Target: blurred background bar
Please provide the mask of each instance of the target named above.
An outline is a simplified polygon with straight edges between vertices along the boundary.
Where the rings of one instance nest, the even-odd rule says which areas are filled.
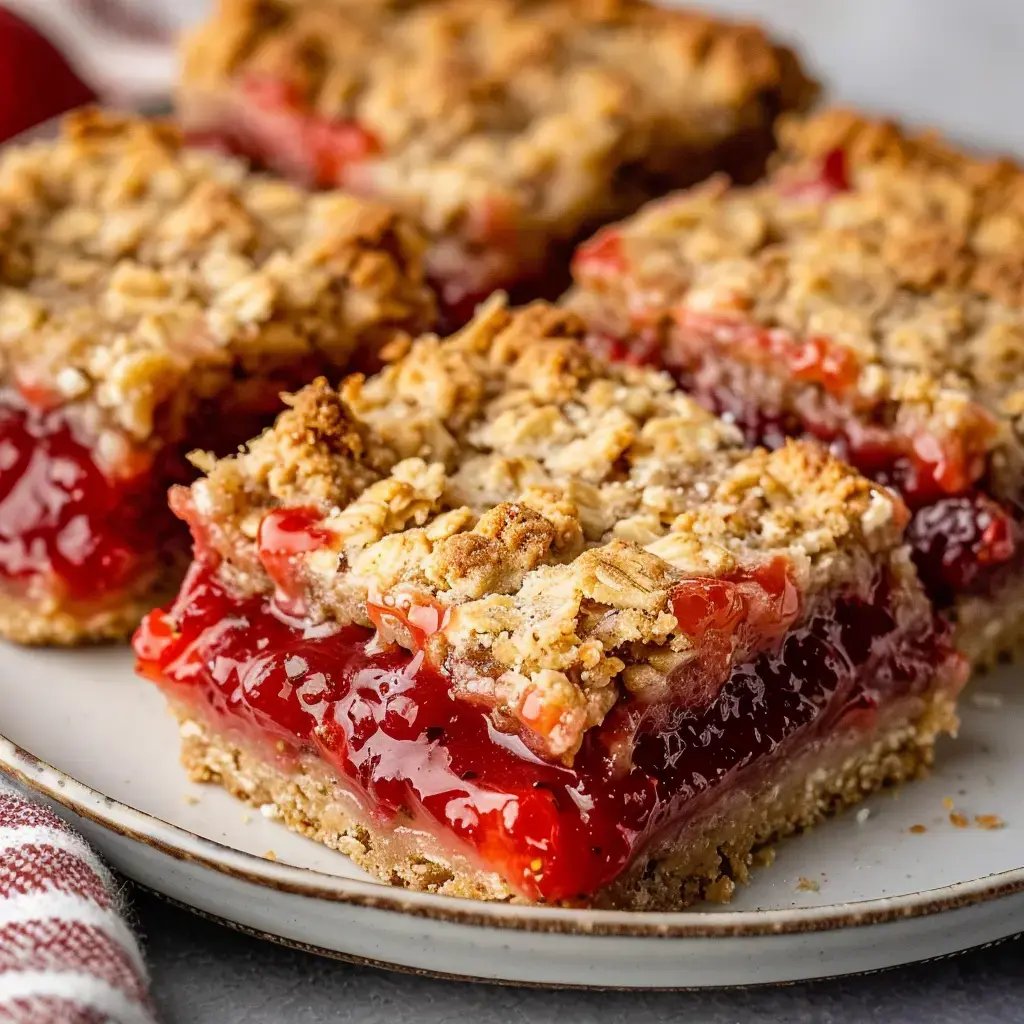
[[[695,6],[762,21],[797,43],[820,75],[828,68],[827,82],[835,99],[879,111],[892,112],[917,123],[935,123],[963,142],[1024,152],[1024,121],[1016,112],[1021,82],[1020,42],[1024,37],[1024,2],[1013,0],[712,0]],[[102,92],[149,99],[166,90],[174,72],[171,48],[132,38],[116,26],[147,24],[167,34],[198,19],[210,7],[209,0],[0,0],[0,4],[35,22],[71,59],[74,66]]]

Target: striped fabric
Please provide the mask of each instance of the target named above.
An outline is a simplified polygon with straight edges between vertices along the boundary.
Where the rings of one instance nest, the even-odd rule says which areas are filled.
[[[115,880],[80,836],[53,813],[26,800],[0,782],[0,1023],[14,1024],[156,1024],[148,994],[146,969],[135,939],[121,913]]]

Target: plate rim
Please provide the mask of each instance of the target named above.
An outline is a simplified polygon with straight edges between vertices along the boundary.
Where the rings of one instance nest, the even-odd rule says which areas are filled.
[[[195,906],[162,892],[145,883],[135,882],[138,887],[148,892],[152,897],[193,915],[245,935],[286,948],[337,961],[415,977],[454,982],[547,991],[675,992],[700,993],[719,986],[679,985],[659,985],[640,988],[621,985],[596,986],[573,982],[511,980],[504,978],[453,973],[414,966],[347,953],[321,945],[290,938],[233,920],[206,909]],[[1024,933],[1012,932],[1007,935],[964,948],[911,961],[915,965],[929,964],[962,956],[1019,939]],[[909,964],[893,963],[889,965],[835,974],[821,974],[804,980],[816,982],[868,977],[899,970]],[[754,992],[785,987],[803,982],[764,980],[726,985],[729,990]]]
[[[917,892],[816,907],[736,911],[636,911],[560,908],[482,901],[393,888],[380,882],[357,879],[270,860],[200,835],[94,789],[0,734],[0,774],[58,803],[68,811],[130,841],[145,845],[159,853],[250,884],[292,895],[416,916],[450,924],[531,932],[628,938],[695,939],[779,936],[879,925],[895,921],[946,913],[1024,891],[1024,866]]]

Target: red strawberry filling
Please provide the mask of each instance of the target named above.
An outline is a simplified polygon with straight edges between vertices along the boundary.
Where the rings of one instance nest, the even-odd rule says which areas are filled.
[[[261,520],[257,540],[257,548],[260,561],[276,587],[275,601],[287,614],[302,615],[305,610],[303,583],[299,575],[297,558],[302,554],[322,547],[329,542],[330,536],[318,525],[322,517],[314,508],[293,508],[272,511]]]
[[[177,523],[164,505],[162,491],[154,486],[152,458],[126,447],[124,464],[114,471],[98,467],[91,448],[60,409],[43,410],[29,405],[10,393],[0,395],[0,584],[16,592],[54,598],[63,604],[86,607],[114,600],[156,563],[162,539],[177,532]]]
[[[928,689],[937,671],[955,664],[944,634],[929,625],[912,634],[899,625],[888,580],[882,575],[865,596],[847,595],[820,609],[795,630],[783,626],[795,599],[784,582],[769,600],[746,580],[694,582],[681,588],[675,603],[696,633],[729,635],[742,623],[776,631],[771,648],[733,669],[715,689],[673,691],[653,700],[625,694],[600,727],[588,730],[571,768],[543,761],[516,736],[501,731],[490,708],[452,695],[451,680],[432,666],[422,652],[370,642],[376,634],[359,626],[306,628],[260,597],[241,599],[228,592],[208,565],[198,560],[173,606],[149,615],[134,638],[139,670],[192,712],[244,742],[284,771],[294,771],[300,754],[318,756],[360,798],[376,828],[411,826],[430,831],[446,846],[499,873],[528,898],[555,901],[587,896],[618,877],[645,846],[683,826],[733,786],[755,785],[775,759],[800,753],[850,730],[872,730],[877,708]],[[373,614],[394,616],[397,607],[384,604]]]
[[[681,583],[674,591],[670,603],[680,629],[697,644],[698,656],[682,673],[672,689],[675,698],[685,698],[685,704],[702,703],[714,696],[728,678],[730,667],[742,655],[774,649],[799,615],[801,608],[800,595],[790,576],[784,559],[777,558],[752,570],[741,570],[720,578],[694,578]]]
[[[280,78],[248,77],[239,86],[241,99],[237,117],[217,125],[216,129],[194,132],[189,141],[252,159],[310,184],[325,188],[339,187],[347,183],[355,168],[381,151],[381,143],[369,130],[353,121],[327,118],[305,110],[300,92],[293,84]]]
[[[17,390],[0,390],[0,588],[30,602],[57,603],[63,610],[85,615],[114,606],[130,592],[141,593],[163,571],[183,563],[189,536],[167,502],[167,488],[193,479],[195,472],[184,456],[196,443],[162,446],[156,454],[112,433],[114,451],[83,432],[74,411],[60,405],[59,398],[45,388],[21,384]],[[198,409],[189,429],[193,437],[218,453],[232,451],[240,438],[256,435],[279,405],[278,395],[289,384],[270,380]]]

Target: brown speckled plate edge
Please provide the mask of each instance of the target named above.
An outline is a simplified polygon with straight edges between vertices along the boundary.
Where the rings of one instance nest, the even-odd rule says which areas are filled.
[[[251,884],[292,894],[474,926],[567,934],[668,938],[748,937],[816,932],[873,925],[956,910],[1024,891],[1024,867],[940,888],[904,895],[814,908],[721,912],[639,912],[600,910],[576,910],[501,903],[488,903],[389,888],[381,883],[363,881],[275,862],[218,843],[99,793],[0,736],[0,773],[44,796],[79,817],[175,859],[185,860]]]

